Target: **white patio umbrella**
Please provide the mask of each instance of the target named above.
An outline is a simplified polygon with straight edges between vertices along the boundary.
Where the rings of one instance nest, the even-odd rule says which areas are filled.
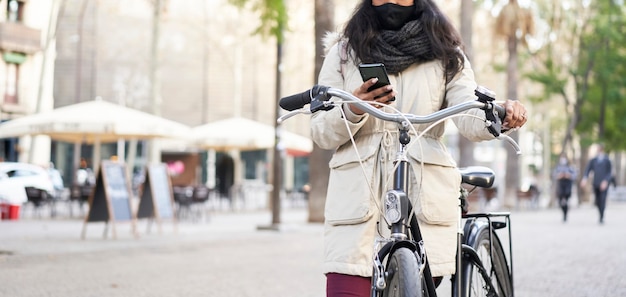
[[[5,138],[29,135],[47,135],[56,140],[77,143],[114,142],[120,139],[183,138],[188,136],[190,132],[190,127],[180,123],[137,110],[101,100],[95,100],[71,105],[36,114],[26,116],[0,124],[0,138]]]
[[[272,148],[275,143],[275,128],[272,126],[241,117],[233,117],[199,126],[192,128],[191,139],[195,146],[207,149],[213,149],[217,151],[224,151],[235,149],[243,151],[248,150],[263,149]],[[312,141],[309,138],[281,129],[281,141],[280,145],[285,149],[289,151],[301,153],[308,153],[312,151],[313,147]]]
[[[192,145],[198,148],[207,149],[211,149],[217,151],[227,151],[236,150],[240,151],[264,149],[268,149],[274,147],[275,143],[275,127],[255,121],[241,117],[234,117],[213,122],[192,128],[191,139]],[[281,142],[278,144],[290,154],[295,155],[301,155],[310,153],[313,148],[313,143],[309,138],[281,129]],[[235,174],[235,183],[239,184],[243,178],[242,167],[241,161],[237,155],[233,155],[235,170],[239,174]]]
[[[100,159],[100,143],[116,142],[121,139],[134,139],[138,140],[160,138],[187,138],[190,134],[190,127],[180,123],[144,112],[98,99],[97,100],[84,102],[66,106],[40,113],[29,115],[0,124],[0,138],[6,138],[30,135],[47,135],[53,140],[77,143],[87,143],[94,144],[94,170],[98,167]]]

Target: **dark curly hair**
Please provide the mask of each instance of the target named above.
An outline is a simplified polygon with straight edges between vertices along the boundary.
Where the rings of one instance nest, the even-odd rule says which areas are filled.
[[[416,15],[423,25],[426,33],[431,44],[435,59],[441,60],[443,65],[445,65],[445,78],[448,81],[463,69],[464,56],[459,49],[463,48],[462,40],[458,32],[447,18],[432,0],[415,0],[414,6]],[[372,5],[371,0],[363,0],[356,8],[351,18],[346,25],[343,34],[348,40],[349,44],[355,53],[356,57],[362,61],[371,61],[371,50],[375,45],[376,38],[382,29]]]

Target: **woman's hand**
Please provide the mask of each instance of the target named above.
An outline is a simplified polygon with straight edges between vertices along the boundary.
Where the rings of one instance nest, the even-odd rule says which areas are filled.
[[[527,121],[527,112],[525,107],[519,101],[515,100],[508,100],[502,105],[506,111],[506,116],[503,122],[503,129],[507,130],[510,129],[516,129],[522,127]]]
[[[377,82],[379,78],[373,78],[367,81],[366,81],[358,88],[353,91],[353,95],[359,98],[364,101],[380,102],[372,105],[376,106],[374,107],[380,108],[384,106],[383,104],[387,104],[394,100],[396,93],[391,85],[387,85],[373,90],[369,92],[367,90]],[[356,104],[349,104],[349,107],[352,112],[358,115],[365,114]]]

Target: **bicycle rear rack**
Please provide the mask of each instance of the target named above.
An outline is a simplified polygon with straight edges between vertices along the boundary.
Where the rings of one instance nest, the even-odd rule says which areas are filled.
[[[489,227],[489,235],[490,249],[489,253],[491,262],[493,263],[493,242],[491,236],[495,231],[500,229],[507,228],[508,235],[509,263],[510,263],[509,272],[511,285],[514,289],[514,280],[513,271],[514,273],[512,242],[512,234],[511,227],[510,212],[490,212],[488,213],[471,213],[463,214],[461,218],[468,219],[474,218],[477,219],[486,219],[488,223]],[[504,218],[504,221],[497,221],[491,220],[494,218]],[[503,243],[500,241],[501,245]]]

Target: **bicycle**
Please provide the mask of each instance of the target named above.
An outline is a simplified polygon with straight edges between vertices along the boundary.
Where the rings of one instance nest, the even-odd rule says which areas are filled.
[[[279,123],[297,114],[311,114],[315,112],[329,110],[341,103],[358,104],[360,109],[380,119],[398,123],[399,146],[394,163],[393,187],[384,194],[381,213],[390,230],[390,236],[377,240],[373,262],[373,270],[371,292],[371,297],[387,297],[391,296],[406,297],[422,296],[437,297],[436,284],[431,274],[418,221],[414,214],[408,190],[409,162],[404,153],[411,140],[409,131],[413,124],[431,123],[444,120],[469,109],[479,108],[485,111],[486,127],[494,137],[508,141],[520,152],[516,142],[506,135],[501,133],[501,122],[505,115],[503,108],[495,104],[495,96],[487,89],[480,87],[476,90],[477,100],[461,104],[423,116],[399,113],[395,114],[382,111],[343,90],[325,86],[317,85],[304,92],[280,99],[280,107],[290,112],[277,119]],[[510,222],[510,214],[505,212],[467,214],[465,201],[470,191],[462,187],[460,191],[459,214],[457,238],[457,263],[456,273],[451,276],[451,296],[513,296],[512,249]],[[484,167],[460,168],[463,184],[474,186],[473,190],[478,187],[492,187],[495,175],[491,169]],[[505,253],[501,242],[495,231],[508,228],[509,258]],[[344,101],[333,102],[329,100],[334,96]],[[461,226],[461,218],[466,222]]]

